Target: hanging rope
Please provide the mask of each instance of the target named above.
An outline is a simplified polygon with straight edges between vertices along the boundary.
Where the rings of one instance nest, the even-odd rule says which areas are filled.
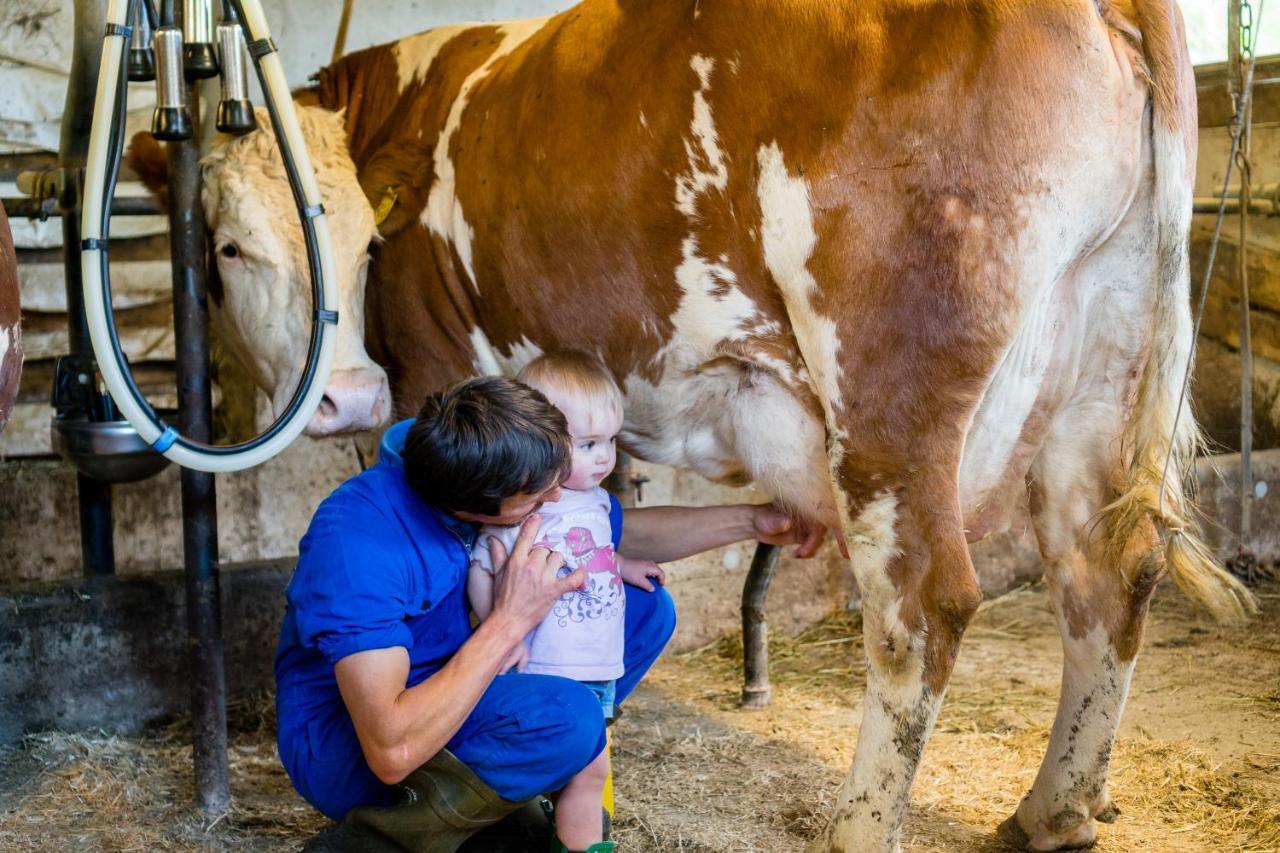
[[[344,0],[343,7],[331,57],[331,63],[336,63],[342,56],[345,52],[345,46],[352,10],[353,0]]]

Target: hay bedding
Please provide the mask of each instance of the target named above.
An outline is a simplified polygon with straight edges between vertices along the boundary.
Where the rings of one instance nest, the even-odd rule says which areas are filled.
[[[633,849],[767,851],[800,849],[823,822],[813,811],[827,809],[852,759],[864,673],[858,616],[844,613],[795,638],[770,637],[775,702],[765,712],[738,711],[735,676],[742,660],[739,639],[731,636],[658,669],[624,723],[635,728],[618,760],[624,815],[618,833]],[[1157,600],[1112,764],[1111,789],[1122,814],[1117,823],[1100,829],[1099,851],[1280,851],[1280,593],[1264,590],[1264,614],[1249,627],[1230,629],[1213,625],[1174,594]],[[1043,590],[1025,589],[985,604],[966,637],[952,684],[917,778],[903,840],[907,851],[999,851],[993,832],[1031,785],[1043,754],[1057,701],[1062,652]],[[673,779],[669,755],[653,754],[660,727],[685,770]],[[635,743],[650,728],[643,750]]]
[[[853,753],[863,672],[858,617],[842,613],[795,638],[771,637],[774,703],[767,711],[743,712],[736,707],[741,652],[739,638],[730,636],[695,653],[664,659],[629,707],[615,734],[620,814],[616,835],[628,851],[783,851],[800,849],[819,829]],[[1243,630],[1216,627],[1171,594],[1158,599],[1112,767],[1111,788],[1123,815],[1100,833],[1100,851],[1280,851],[1280,590],[1264,590],[1264,616]],[[30,736],[19,749],[0,752],[0,851],[294,850],[325,822],[294,795],[275,757],[270,697],[261,697],[230,709],[233,809],[212,823],[191,813],[189,729],[182,720],[137,737],[51,733]],[[1030,588],[986,604],[967,636],[953,683],[916,783],[903,843],[907,851],[998,851],[992,832],[1033,780],[1052,722],[1061,662],[1055,628],[1042,591]]]

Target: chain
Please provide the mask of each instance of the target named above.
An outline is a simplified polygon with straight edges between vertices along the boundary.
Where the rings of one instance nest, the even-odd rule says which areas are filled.
[[[1248,267],[1249,226],[1252,175],[1251,146],[1252,101],[1241,98],[1237,104],[1235,118],[1241,139],[1236,154],[1240,185],[1239,196],[1239,230],[1237,254],[1237,277],[1240,305],[1239,334],[1239,349],[1241,362],[1240,489],[1241,514],[1238,552],[1234,562],[1237,573],[1251,578],[1253,566],[1256,562],[1251,547],[1252,538],[1253,480],[1252,474],[1253,416],[1253,364]],[[1238,76],[1241,90],[1252,84],[1251,73],[1255,59],[1254,12],[1249,0],[1240,0],[1239,61],[1233,72]]]
[[[1213,230],[1194,317],[1192,335],[1193,352],[1198,339],[1224,221],[1231,179],[1245,129],[1245,116],[1251,114],[1251,107],[1256,56],[1254,52],[1254,12],[1249,0],[1231,0],[1228,9],[1229,64],[1227,82],[1233,105],[1233,117],[1230,124],[1231,141]],[[1188,357],[1170,435],[1170,452],[1166,457],[1161,476],[1157,513],[1163,518],[1166,487],[1179,425],[1188,394],[1191,378],[1193,358]],[[1261,19],[1263,3],[1259,1],[1257,19]],[[1247,49],[1247,62],[1244,54]]]
[[[1241,18],[1240,27],[1240,39],[1242,58],[1242,68],[1248,57],[1254,53],[1255,47],[1253,8],[1248,0],[1241,0],[1240,14]]]

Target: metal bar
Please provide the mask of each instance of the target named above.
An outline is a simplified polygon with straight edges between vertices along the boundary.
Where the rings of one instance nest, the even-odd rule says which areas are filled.
[[[1267,216],[1280,216],[1280,209],[1269,199],[1264,200],[1256,198],[1251,198],[1248,203],[1249,209],[1251,214]],[[1216,215],[1222,200],[1216,197],[1195,197],[1193,201],[1193,213]],[[1229,196],[1224,208],[1224,213],[1238,214],[1240,210],[1240,203],[1238,199]]]
[[[111,484],[77,473],[82,562],[85,577],[114,575],[113,509]]]
[[[1246,183],[1248,194],[1256,200],[1271,200],[1280,195],[1280,183],[1274,182],[1266,182],[1262,183]],[[1242,186],[1226,190],[1225,197],[1231,199],[1240,199],[1242,192]],[[1250,119],[1252,115],[1252,100],[1249,105]],[[1241,151],[1245,147],[1242,142]],[[1252,127],[1252,121],[1249,126]]]
[[[761,543],[757,546],[744,587],[742,599],[742,613],[744,656],[744,684],[740,705],[745,708],[759,708],[767,706],[771,699],[771,689],[769,676],[767,624],[765,607],[767,595],[777,564],[780,547]]]
[[[184,468],[181,474],[185,568],[192,679],[193,748],[198,806],[207,814],[221,814],[230,803],[218,553],[215,481],[213,475]],[[200,193],[199,145],[195,138],[167,143],[170,196],[169,216],[180,431],[186,436],[202,442],[212,441],[212,406],[209,358],[205,228]],[[198,122],[198,98],[190,98],[194,121]]]
[[[64,271],[67,305],[70,355],[92,359],[92,350],[84,311],[79,249],[81,181],[85,165],[105,20],[105,4],[91,0],[77,0],[75,7],[75,41],[60,136],[59,161],[61,191],[60,206],[69,213],[62,218]],[[77,489],[83,570],[87,576],[114,574],[112,489],[109,484],[97,482],[79,473]],[[86,417],[93,418],[94,412],[83,412]]]
[[[79,211],[62,211],[56,200],[52,199],[42,201],[31,197],[11,197],[0,199],[7,214],[12,218],[44,219],[53,216],[73,215],[78,221]],[[164,215],[167,211],[160,207],[155,200],[147,197],[122,197],[111,200],[111,216],[131,216]],[[76,262],[80,263],[77,255]]]

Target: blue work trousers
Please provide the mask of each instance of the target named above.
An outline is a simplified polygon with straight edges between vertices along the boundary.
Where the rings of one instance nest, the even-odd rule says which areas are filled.
[[[560,677],[534,674],[508,673],[496,677],[447,747],[503,798],[521,800],[561,788],[601,752],[605,745],[604,720],[598,699],[586,685]],[[624,675],[617,680],[617,700],[625,700],[656,660],[675,630],[675,607],[669,593],[659,587],[653,594],[628,585],[625,616]],[[313,762],[307,791],[298,788],[311,803],[331,818],[341,819],[349,809],[361,805],[389,805],[394,790],[377,779],[357,751],[353,760],[333,761],[325,780],[314,775],[320,768]],[[349,735],[357,750],[353,728]]]

